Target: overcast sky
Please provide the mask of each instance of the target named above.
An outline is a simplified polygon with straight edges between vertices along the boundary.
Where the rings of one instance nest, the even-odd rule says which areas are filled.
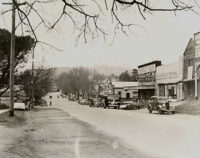
[[[40,62],[44,55],[45,64],[51,66],[78,66],[80,65],[85,66],[104,65],[115,66],[119,66],[131,68],[135,68],[139,65],[157,59],[161,60],[165,64],[178,61],[178,57],[183,54],[189,40],[189,39],[193,37],[193,34],[200,31],[200,17],[194,13],[189,11],[184,12],[177,12],[176,16],[172,13],[154,13],[153,15],[149,15],[146,21],[143,22],[142,25],[145,29],[145,30],[138,28],[135,29],[133,34],[126,35],[120,34],[116,37],[114,43],[110,45],[111,41],[107,42],[100,38],[93,42],[86,45],[80,42],[78,46],[75,46],[75,41],[73,37],[70,30],[65,30],[66,23],[62,23],[63,27],[59,27],[56,32],[47,32],[41,29],[40,37],[44,40],[54,45],[63,51],[59,52],[49,48],[41,49],[40,45],[36,49],[36,57]],[[9,27],[10,19],[7,14],[6,20],[0,20],[0,28]],[[136,23],[140,21],[141,17],[137,17],[139,18],[134,21]],[[0,4],[1,11],[4,7]],[[56,6],[53,10],[56,11]]]

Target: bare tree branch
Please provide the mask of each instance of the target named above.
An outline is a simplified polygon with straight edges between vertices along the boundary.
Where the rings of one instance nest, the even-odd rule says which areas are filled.
[[[36,32],[43,26],[48,30],[52,30],[55,29],[62,19],[66,18],[70,19],[73,25],[73,32],[78,31],[77,40],[81,38],[85,41],[85,44],[90,36],[92,40],[101,35],[104,37],[110,34],[110,28],[104,26],[104,19],[108,19],[112,17],[112,25],[116,25],[113,27],[114,35],[120,27],[121,32],[127,35],[127,31],[133,26],[142,27],[131,21],[124,21],[124,16],[121,16],[123,12],[130,8],[136,9],[139,14],[146,21],[146,14],[154,12],[174,12],[186,10],[192,10],[194,6],[188,5],[191,3],[185,3],[184,0],[168,0],[168,2],[172,4],[169,6],[158,8],[150,5],[153,0],[110,0],[112,1],[105,0],[101,1],[97,0],[39,0],[21,0],[19,4],[16,0],[15,5],[18,12],[18,15],[20,22],[16,25],[21,27],[25,26],[29,28],[31,33],[34,37],[36,39],[36,43],[39,42],[41,43],[41,40],[39,40]],[[61,5],[62,9],[56,11],[54,15],[56,16],[51,18],[53,19],[48,19],[44,13],[38,7],[44,6],[44,10],[47,5],[51,5],[53,4],[57,4]],[[13,10],[6,10],[1,13],[5,14]],[[37,19],[37,24],[33,26],[33,20]],[[193,1],[197,4],[199,3],[196,0]],[[95,6],[95,11],[91,10]],[[131,17],[131,14],[126,16]],[[47,44],[46,41],[42,43]],[[53,23],[49,22],[53,20]],[[57,11],[59,13],[57,16]],[[24,30],[22,28],[22,33]],[[35,18],[33,18],[33,14]]]

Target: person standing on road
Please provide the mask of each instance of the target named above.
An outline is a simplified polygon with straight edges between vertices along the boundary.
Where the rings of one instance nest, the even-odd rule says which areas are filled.
[[[50,101],[49,105],[52,106],[52,99],[51,101],[52,97],[53,96],[49,96]]]

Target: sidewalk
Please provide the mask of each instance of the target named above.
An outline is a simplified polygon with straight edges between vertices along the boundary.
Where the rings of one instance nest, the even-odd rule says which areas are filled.
[[[171,105],[176,107],[177,106],[181,105],[182,104],[186,103],[186,101],[177,101],[175,102],[171,102]]]
[[[51,107],[45,108],[36,108],[28,112],[20,111],[16,111],[15,116],[11,118],[7,116],[0,115],[0,139],[1,137],[0,146],[0,158],[68,158],[123,158],[121,157],[130,158],[136,157],[139,158],[155,158],[148,155],[140,151],[130,148],[130,146],[119,138],[112,136],[84,122],[71,117],[69,114],[61,110]]]
[[[0,110],[0,114],[4,113],[9,111],[9,109],[4,109],[6,110]]]

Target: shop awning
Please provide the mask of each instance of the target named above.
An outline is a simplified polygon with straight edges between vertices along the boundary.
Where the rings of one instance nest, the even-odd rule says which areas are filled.
[[[138,90],[137,87],[126,87],[122,89],[126,90],[130,90],[137,91]]]
[[[196,79],[185,79],[182,81],[186,82],[190,81],[194,81]]]
[[[144,86],[138,86],[137,89],[155,89],[155,85],[146,85]]]

